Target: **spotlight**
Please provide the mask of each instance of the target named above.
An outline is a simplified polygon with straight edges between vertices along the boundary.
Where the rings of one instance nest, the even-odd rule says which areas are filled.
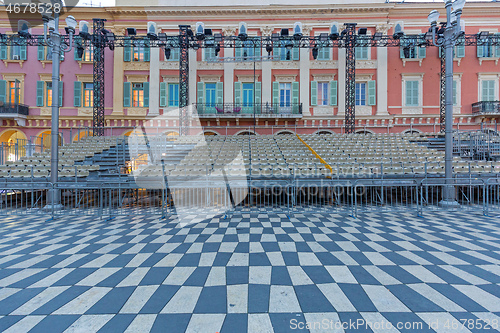
[[[157,35],[156,30],[157,32],[157,27],[155,22],[148,22],[147,25],[147,37],[152,40],[156,40],[157,39]]]
[[[266,45],[266,50],[268,54],[268,56],[270,56],[273,49],[271,45],[269,44]]]
[[[165,59],[169,60],[167,59],[170,59],[171,54],[171,50],[170,48],[166,48],[164,49]]]
[[[219,53],[221,50],[220,45],[216,45],[215,50],[215,56],[217,57]]]
[[[402,21],[398,21],[395,26],[393,36],[394,39],[398,39],[404,36],[404,22]]]
[[[78,46],[80,47],[77,47],[77,54],[79,59],[81,59],[83,57],[84,49],[82,46]]]
[[[489,32],[487,31],[481,31],[478,35],[478,39],[485,39],[489,36]]]
[[[137,35],[137,33],[136,28],[131,27],[127,27],[129,28],[126,28],[128,36],[133,36]]]
[[[281,31],[281,36],[289,36],[289,29],[282,28]]]
[[[367,28],[359,28],[358,31],[358,35],[366,35],[367,33]]]
[[[379,41],[381,40],[383,35],[382,32],[376,32],[373,37],[374,42],[375,41]]]
[[[294,25],[294,34],[293,36],[295,40],[300,40],[303,34],[302,29],[302,23],[300,22],[296,22]]]
[[[313,47],[312,51],[313,59],[316,60],[318,56],[319,50],[317,46]]]
[[[31,30],[29,22],[25,20],[19,20],[18,23],[18,32],[19,36],[26,38],[30,38],[31,36]]]
[[[203,40],[205,38],[205,34],[204,23],[202,22],[197,22],[196,25],[196,38],[199,40]]]
[[[339,26],[338,22],[332,22],[331,26],[330,27],[330,36],[329,36],[331,40],[335,40],[338,39],[339,35]]]
[[[79,36],[86,40],[89,40],[91,35],[90,36],[89,29],[89,23],[86,21],[80,21],[79,24]]]
[[[239,25],[239,31],[238,36],[240,40],[246,40],[248,35],[247,34],[247,23],[245,22],[240,22]]]

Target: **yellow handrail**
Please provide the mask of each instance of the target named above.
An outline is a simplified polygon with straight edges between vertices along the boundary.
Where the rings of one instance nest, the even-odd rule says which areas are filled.
[[[320,155],[315,152],[313,148],[308,145],[298,134],[296,134],[297,138],[312,152],[315,157],[319,159],[321,163],[325,165],[325,167],[329,170],[332,175],[333,171],[333,170],[331,166],[322,159]]]

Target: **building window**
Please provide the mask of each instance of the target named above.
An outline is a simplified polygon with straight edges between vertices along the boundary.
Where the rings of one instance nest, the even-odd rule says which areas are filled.
[[[86,61],[91,62],[93,61],[93,45],[89,45],[84,48],[84,52],[82,56],[82,61]]]
[[[179,84],[175,84],[171,83],[169,84],[168,85],[168,106],[170,107],[179,106]]]
[[[495,80],[482,80],[481,83],[481,92],[482,90],[481,97],[481,101],[495,101]]]
[[[170,61],[179,61],[179,58],[180,52],[179,48],[173,47],[175,48],[170,48],[170,57],[167,59],[165,60]]]
[[[20,102],[20,82],[18,81],[12,81],[8,83],[9,85],[9,102],[12,104],[19,104]]]
[[[52,106],[52,82],[47,82],[45,83],[46,87],[46,92],[45,96],[46,104],[45,104],[48,108],[48,106]]]
[[[135,61],[144,61],[144,54],[145,56],[144,46],[142,45],[137,45],[133,46],[133,53],[132,60]]]
[[[209,48],[204,48],[204,59],[205,61],[209,60],[213,58],[215,58],[215,49],[211,47],[207,47]]]
[[[12,45],[10,48],[10,59],[13,60],[21,60],[21,50],[22,46],[20,45]],[[13,37],[13,41],[15,42],[19,42],[21,39],[18,37]]]
[[[358,36],[358,41],[363,45],[355,47],[355,56],[357,60],[368,60],[369,58],[369,47],[370,37],[368,36]]]
[[[458,101],[457,88],[458,83],[457,80],[453,80],[453,88],[452,92],[453,100],[453,105],[456,106],[458,105]]]
[[[83,83],[83,107],[93,107],[93,83]]]
[[[249,106],[253,106],[254,100],[254,84],[252,83],[244,83],[242,84],[243,92],[243,106],[245,107]]]
[[[494,45],[493,41],[494,40],[490,37],[487,38],[478,40],[477,47],[477,57],[480,58],[496,58],[500,57],[500,46],[496,45]],[[500,35],[500,34],[495,34],[494,38],[495,37],[499,37]]]
[[[355,83],[355,105],[366,105],[366,83],[362,82],[364,83]]]
[[[143,83],[132,83],[132,106],[135,107],[144,107],[144,94]]]
[[[280,89],[279,93],[280,99],[280,106],[291,106],[291,83],[280,83],[279,87]]]
[[[216,83],[206,83],[205,86],[205,102],[207,107],[214,107],[216,102]]]
[[[406,81],[405,88],[406,99],[405,104],[407,106],[419,106],[419,81]]]
[[[318,82],[318,85],[317,90],[318,88],[317,95],[317,99],[318,97],[317,104],[318,106],[327,105],[329,104],[329,90],[328,83],[326,82]]]

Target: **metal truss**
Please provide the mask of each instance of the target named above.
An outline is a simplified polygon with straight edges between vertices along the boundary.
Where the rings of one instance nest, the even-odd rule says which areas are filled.
[[[105,117],[104,110],[104,88],[105,82],[104,59],[104,51],[106,44],[106,39],[103,31],[105,19],[93,19],[93,29],[94,33],[93,44],[93,89],[93,136],[104,136]]]
[[[357,38],[355,31],[356,24],[352,23],[346,24],[346,29],[338,36],[332,38],[327,34],[321,34],[317,36],[303,36],[299,35],[283,36],[276,34],[269,36],[247,36],[243,39],[238,36],[224,36],[220,34],[200,37],[193,35],[189,25],[179,25],[179,36],[169,36],[162,34],[147,36],[117,36],[104,29],[105,19],[94,19],[94,33],[86,40],[81,40],[81,46],[85,47],[92,44],[94,48],[93,73],[94,87],[94,100],[93,121],[94,135],[104,135],[104,50],[106,46],[112,49],[116,47],[128,47],[136,41],[140,41],[147,47],[178,48],[180,52],[179,118],[180,134],[187,134],[189,119],[189,111],[187,107],[189,103],[189,59],[188,50],[202,48],[229,48],[264,47],[269,48],[287,46],[302,48],[313,48],[317,46],[346,49],[346,98],[345,113],[346,133],[353,133],[355,124],[355,47],[361,46],[382,47],[433,47],[430,33],[414,35],[407,35],[397,38],[391,35],[384,35],[376,33],[368,38]],[[19,34],[0,34],[0,45],[24,45],[31,46],[46,45],[43,35],[32,35],[20,38]],[[500,35],[487,34],[468,34],[457,40],[456,45],[474,46],[486,43],[493,46],[500,46]],[[443,65],[444,61],[442,56],[441,61],[441,93],[440,116],[441,127],[444,126]],[[64,43],[69,44],[69,36],[61,36]],[[272,60],[271,57],[262,56],[260,61]],[[255,61],[249,56],[247,60],[241,57],[243,61]]]
[[[355,50],[356,38],[355,31],[356,23],[347,23],[346,26],[345,42],[346,54],[346,76],[345,99],[345,133],[355,133]]]
[[[440,75],[440,132],[444,133],[445,131],[445,123],[446,107],[446,103],[445,96],[446,98],[445,69],[445,61],[446,57],[445,54],[444,49],[440,49]]]

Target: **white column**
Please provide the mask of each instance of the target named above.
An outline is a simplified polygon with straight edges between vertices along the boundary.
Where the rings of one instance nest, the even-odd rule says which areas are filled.
[[[338,62],[338,92],[337,90],[338,96],[338,115],[345,115],[345,94],[346,82],[345,84],[346,76],[346,48],[338,48],[338,53],[339,57]]]
[[[194,49],[189,49],[189,99],[188,104],[192,104],[196,103],[197,85],[197,51],[193,50]]]
[[[303,116],[311,116],[310,109],[310,100],[309,96],[310,92],[310,86],[309,88],[310,78],[309,72],[310,64],[310,60],[309,49],[305,48],[300,48],[299,72],[300,80],[300,85],[299,89],[300,93],[300,97],[299,101],[303,104]]]
[[[234,75],[235,63],[228,62],[224,62],[223,69],[224,67],[224,103],[233,103],[234,99]],[[234,48],[224,48],[224,57],[234,57]]]
[[[149,82],[149,115],[152,116],[159,115],[159,89],[160,79],[159,62],[160,48],[150,48],[150,59]]]
[[[272,103],[272,61],[263,61],[262,64],[262,102],[263,104],[268,103]]]
[[[377,108],[376,115],[388,115],[387,103],[388,87],[387,80],[388,76],[387,47],[378,47],[377,50]]]

